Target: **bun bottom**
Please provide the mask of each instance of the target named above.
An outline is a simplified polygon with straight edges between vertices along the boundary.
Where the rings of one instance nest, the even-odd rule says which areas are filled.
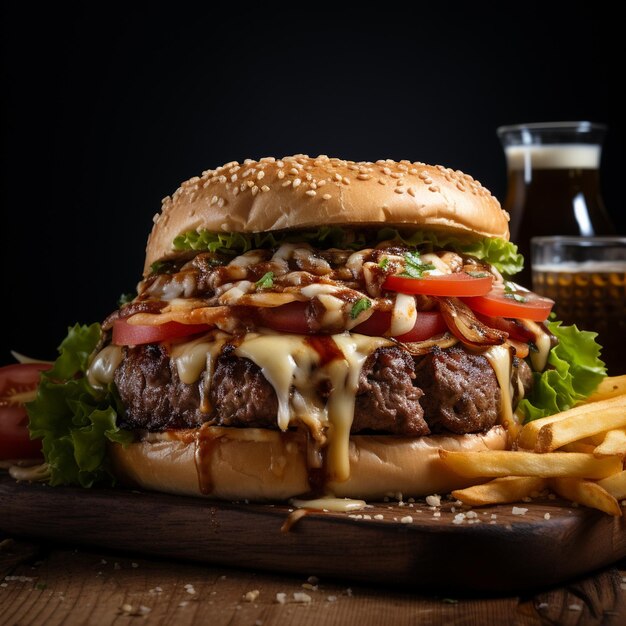
[[[225,500],[280,501],[303,496],[310,492],[306,439],[302,435],[268,430],[211,427],[198,430],[172,431],[124,447],[114,443],[110,444],[110,454],[114,472],[121,482],[148,490]],[[439,458],[438,449],[478,451],[507,448],[507,434],[503,427],[497,426],[482,434],[428,436],[412,439],[380,435],[356,435],[350,439],[350,478],[342,482],[327,483],[326,490],[330,496],[378,500],[401,493],[403,497],[420,497],[436,493],[440,494],[481,482],[456,475],[444,466]]]

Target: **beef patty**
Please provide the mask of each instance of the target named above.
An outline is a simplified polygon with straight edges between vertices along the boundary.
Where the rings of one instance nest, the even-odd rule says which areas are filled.
[[[417,436],[446,431],[458,434],[486,431],[496,423],[500,405],[500,391],[494,371],[484,357],[468,353],[461,348],[436,351],[424,357],[414,358],[401,347],[381,347],[368,357],[362,368],[355,400],[355,411],[351,433],[373,432],[407,436]],[[116,371],[114,380],[127,413],[118,420],[123,428],[139,428],[154,432],[178,428],[195,428],[206,422],[216,426],[278,428],[276,419],[278,407],[276,393],[257,365],[248,359],[236,356],[233,346],[226,345],[217,359],[209,390],[206,394],[204,374],[194,384],[185,384],[179,378],[176,366],[163,346],[155,344],[124,348],[124,358]],[[531,379],[528,366],[522,360],[514,370],[526,387]],[[321,397],[328,396],[329,389],[322,384],[318,391]]]

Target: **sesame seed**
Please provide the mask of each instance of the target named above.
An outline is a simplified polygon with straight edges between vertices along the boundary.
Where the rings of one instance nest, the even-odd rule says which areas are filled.
[[[221,184],[225,183],[227,179],[226,180],[226,176],[222,175],[220,175],[218,179]]]
[[[389,167],[384,167],[382,170],[383,173],[387,175],[391,175],[392,172],[391,171]]]
[[[231,182],[236,182],[238,178],[237,174],[236,173],[231,176]]]
[[[414,168],[412,168],[408,170],[410,175],[416,175],[418,174],[418,170]]]
[[[357,179],[362,180],[368,180],[370,177],[370,175],[365,173],[361,173],[357,175]]]
[[[343,183],[347,185],[351,184],[350,183],[350,179],[348,179],[348,178],[344,176],[342,180]]]
[[[338,173],[335,173],[334,176],[335,180],[340,181],[342,180],[342,176]]]
[[[286,187],[292,184],[292,181],[288,179],[282,183],[282,187]]]
[[[330,200],[332,196],[330,196],[332,195],[327,193],[322,196],[322,198],[325,200]]]
[[[251,189],[252,193],[253,197],[254,196],[258,193],[259,189],[256,185],[253,185]]]
[[[234,187],[233,190],[233,195],[237,196],[238,195],[240,191],[239,187]]]
[[[414,189],[413,187],[409,187],[407,190],[410,195],[414,197],[415,197],[416,194]]]
[[[268,156],[270,157],[264,157],[260,159],[260,162],[263,163],[273,163],[276,161],[275,157]]]
[[[430,185],[428,189],[433,192],[439,192],[440,190],[440,188],[436,185]]]
[[[249,169],[247,169],[242,173],[242,177],[247,177],[251,174],[253,170]]]
[[[276,162],[276,166],[279,168],[283,168],[284,166],[284,162],[281,160],[277,161]]]
[[[320,179],[322,180],[317,181],[317,186],[320,187],[324,186],[327,182],[325,179]]]
[[[293,186],[294,188],[298,187],[301,183],[302,182],[300,178],[295,178],[293,181]]]
[[[307,173],[305,177],[307,181],[311,181],[312,179],[312,174],[308,173]]]
[[[311,189],[307,191],[304,193],[308,196],[312,196],[310,197],[316,196],[316,191]]]
[[[270,187],[266,185],[264,185],[261,187],[261,191],[263,192],[267,192],[270,191]]]
[[[395,193],[402,194],[404,193],[404,189],[400,187],[396,187],[394,190]]]
[[[264,178],[265,174],[265,172],[263,171],[259,171],[256,177],[258,181]]]
[[[217,204],[218,200],[218,196],[215,195],[211,197],[210,205],[214,205]]]
[[[313,189],[317,189],[317,185],[316,182],[312,182],[310,186],[312,190]]]
[[[429,174],[427,171],[423,171],[419,174],[419,178],[423,180],[426,180],[430,178]]]
[[[378,181],[377,182],[382,185],[386,185],[386,182],[382,179],[378,179]]]
[[[457,181],[456,187],[461,191],[465,191],[465,186],[459,181],[458,183]]]
[[[219,208],[222,208],[224,206],[225,202],[224,198],[220,197],[217,204]]]
[[[393,172],[392,174],[391,172],[391,177],[397,179],[402,177],[403,175],[403,173],[397,172]]]
[[[298,175],[299,174],[299,170],[296,168],[294,167],[290,169],[290,173],[294,175]]]

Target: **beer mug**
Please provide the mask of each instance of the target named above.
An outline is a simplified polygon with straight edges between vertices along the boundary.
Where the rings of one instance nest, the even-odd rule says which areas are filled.
[[[607,214],[601,197],[599,169],[602,143],[607,128],[601,124],[581,121],[525,124],[499,127],[497,131],[506,155],[508,174],[507,194],[502,207],[511,214],[511,238],[519,247],[526,260],[526,271],[520,282],[530,283],[529,253],[531,237],[553,235],[590,236],[615,234],[615,230]]]
[[[603,347],[602,358],[607,365],[610,375],[626,373],[626,237],[536,237],[531,240],[532,254],[532,274],[533,290],[556,301],[554,312],[565,324],[576,324],[580,329],[598,332],[598,340]]]

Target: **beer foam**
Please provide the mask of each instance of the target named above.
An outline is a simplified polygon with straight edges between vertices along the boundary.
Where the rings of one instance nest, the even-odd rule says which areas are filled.
[[[599,167],[601,146],[597,145],[583,144],[569,144],[565,145],[524,145],[508,146],[505,150],[509,170],[525,170],[525,165],[533,169],[595,169]]]
[[[575,262],[570,261],[561,263],[537,264],[532,265],[533,271],[551,273],[619,273],[626,274],[626,260],[611,260],[607,261],[597,261]]]

